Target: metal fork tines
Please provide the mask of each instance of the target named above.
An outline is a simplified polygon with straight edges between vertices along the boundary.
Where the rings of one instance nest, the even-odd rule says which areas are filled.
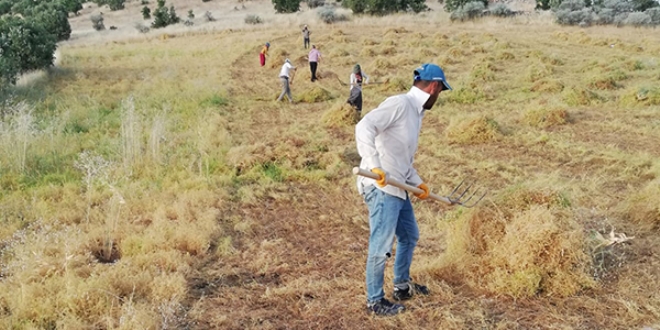
[[[481,187],[473,188],[474,183],[472,182],[467,183],[464,178],[453,190],[447,198],[453,204],[457,204],[469,208],[473,207],[480,201],[484,198],[488,191],[485,191],[480,195]],[[477,195],[478,197],[476,200],[472,201]]]

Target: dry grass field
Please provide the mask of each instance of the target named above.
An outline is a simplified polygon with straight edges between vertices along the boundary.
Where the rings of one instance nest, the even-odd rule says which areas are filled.
[[[59,46],[59,66],[17,87],[14,100],[2,106],[7,116],[0,125],[0,329],[660,329],[660,105],[660,35],[655,30],[607,27],[576,28],[556,26],[546,14],[455,23],[433,2],[434,11],[417,16],[353,17],[347,22],[325,26],[312,11],[275,16],[269,1],[210,1],[193,7],[187,2],[176,3],[181,17],[192,7],[198,17],[210,9],[218,21],[139,34],[132,26],[141,19],[137,2],[128,5],[125,11],[104,13],[106,26],[116,25],[117,31],[92,31],[87,4],[82,16],[72,18],[73,38]],[[349,93],[346,84],[352,66],[359,62],[374,83],[364,87],[365,113],[387,97],[408,90],[413,69],[426,61],[442,65],[454,90],[441,94],[439,103],[424,119],[415,166],[434,192],[446,193],[463,178],[473,177],[490,192],[473,210],[414,200],[421,236],[411,271],[416,281],[429,285],[433,295],[407,301],[408,312],[390,319],[366,315],[364,276],[368,237],[367,209],[356,191],[351,169],[359,163],[350,112],[343,105]],[[299,27],[309,23],[313,41],[323,53],[318,82],[311,82]],[[296,104],[274,101],[280,92],[278,69],[287,56],[299,67],[292,89]],[[272,44],[266,67],[258,66],[258,53],[265,40]],[[255,27],[242,22],[246,14],[260,14],[265,23]],[[391,294],[391,260],[386,271],[386,294]]]

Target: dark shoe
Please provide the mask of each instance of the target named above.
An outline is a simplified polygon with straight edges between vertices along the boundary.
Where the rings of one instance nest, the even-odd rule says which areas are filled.
[[[413,297],[414,294],[429,295],[430,291],[426,286],[418,284],[411,282],[409,282],[408,288],[402,290],[395,287],[393,294],[393,299],[399,301],[407,300]]]
[[[404,311],[406,309],[403,305],[391,303],[391,302],[384,298],[376,302],[367,304],[368,313],[372,313],[376,315],[383,316],[391,316],[396,315]]]

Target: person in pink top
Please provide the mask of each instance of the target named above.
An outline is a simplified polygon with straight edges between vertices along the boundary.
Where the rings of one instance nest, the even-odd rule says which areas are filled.
[[[310,64],[311,76],[311,81],[313,82],[317,80],[316,74],[318,65],[318,63],[321,59],[321,54],[315,45],[312,45],[312,49],[310,51],[308,55],[308,59]]]

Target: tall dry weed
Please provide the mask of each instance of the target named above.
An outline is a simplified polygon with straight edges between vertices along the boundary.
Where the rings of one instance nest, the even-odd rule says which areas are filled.
[[[467,283],[475,288],[484,289],[490,292],[515,297],[529,297],[537,295],[570,296],[594,284],[589,274],[590,257],[586,252],[586,242],[582,226],[572,218],[567,199],[562,194],[550,188],[517,187],[500,196],[490,204],[483,205],[469,212],[456,214],[456,219],[447,225],[447,251],[435,272],[442,277],[447,276],[453,280]],[[451,276],[447,272],[458,272]]]

